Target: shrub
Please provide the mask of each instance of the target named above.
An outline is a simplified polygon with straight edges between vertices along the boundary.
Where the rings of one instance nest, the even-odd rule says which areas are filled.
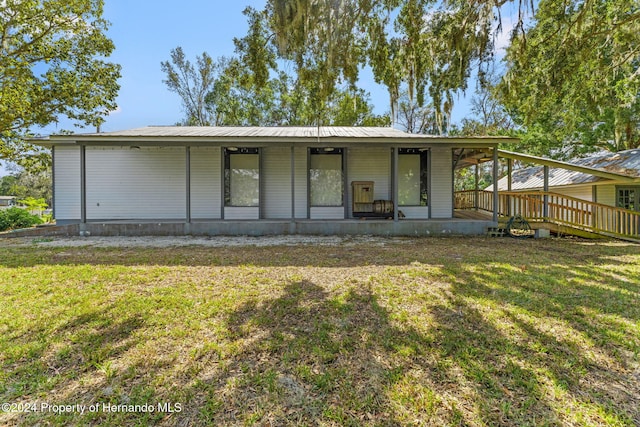
[[[42,223],[42,221],[38,216],[30,214],[28,211],[20,208],[13,207],[5,210],[0,211],[0,231],[31,227]]]

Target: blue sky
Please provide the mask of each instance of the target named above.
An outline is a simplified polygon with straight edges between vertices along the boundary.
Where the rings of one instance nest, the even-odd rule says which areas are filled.
[[[266,0],[232,0],[222,1],[200,0],[184,0],[180,2],[161,0],[154,1],[130,0],[105,0],[104,18],[112,23],[107,35],[114,41],[116,49],[110,60],[122,66],[121,88],[117,99],[118,107],[106,120],[101,131],[112,131],[152,125],[172,125],[182,119],[183,113],[179,97],[166,89],[160,67],[161,62],[169,59],[171,49],[181,46],[190,60],[205,51],[213,57],[228,56],[234,53],[233,38],[245,36],[247,28],[246,20],[242,12],[248,5],[260,10],[265,6]],[[369,92],[377,114],[383,114],[389,110],[389,98],[385,88],[375,83],[370,72],[361,72],[360,86]],[[78,129],[65,120],[35,131],[44,135],[65,130],[72,130],[78,132],[92,132],[96,129]],[[453,121],[457,122],[470,113],[468,103],[463,99],[459,99],[453,113]],[[8,173],[0,165],[0,176]],[[468,95],[474,91],[470,88]]]
[[[245,36],[247,28],[246,17],[241,13],[248,5],[260,10],[266,5],[264,0],[217,1],[205,0],[185,0],[181,2],[161,0],[157,1],[105,0],[104,18],[112,23],[107,35],[114,41],[116,49],[110,60],[122,66],[121,87],[117,101],[119,107],[107,119],[101,131],[112,131],[152,125],[172,125],[183,118],[180,100],[176,94],[169,92],[163,82],[164,76],[160,68],[160,63],[169,59],[171,50],[178,46],[182,47],[188,59],[194,61],[196,56],[205,51],[213,57],[229,56],[234,53],[233,38]],[[361,86],[371,93],[376,112],[383,113],[388,110],[388,97],[384,88],[374,82],[370,73],[363,72]],[[62,122],[40,130],[44,135],[64,129],[73,129],[81,132],[67,123]]]

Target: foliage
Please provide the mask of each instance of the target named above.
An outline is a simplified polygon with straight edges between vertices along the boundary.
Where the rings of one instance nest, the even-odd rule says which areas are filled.
[[[175,92],[180,96],[186,115],[185,125],[202,126],[209,126],[215,124],[215,120],[206,107],[205,97],[212,89],[220,70],[224,64],[224,60],[220,59],[216,62],[205,52],[200,56],[196,56],[195,66],[186,58],[182,47],[177,47],[171,51],[171,60],[162,62],[161,69],[166,75],[165,83],[170,91]]]
[[[18,181],[18,177],[14,175],[9,175],[0,177],[0,195],[7,196],[14,196],[12,188],[16,183]]]
[[[230,58],[219,58],[215,62],[205,53],[196,59],[196,68],[185,58],[182,49],[178,47],[172,51],[172,63],[162,62],[162,68],[168,77],[165,82],[171,90],[180,95],[187,114],[186,124],[239,126],[316,125],[320,121],[316,83],[311,83],[297,70],[292,73],[279,69],[276,48],[269,43],[270,36],[268,32],[265,13],[248,7],[244,12],[249,22],[249,33],[243,38],[234,40],[237,56]],[[324,99],[322,109],[322,123],[326,125],[359,126],[389,125],[388,117],[374,114],[368,92],[350,85],[343,87],[335,87]]]
[[[398,100],[395,117],[396,123],[401,129],[409,133],[420,134],[435,134],[439,132],[436,123],[437,123],[435,109],[430,105],[421,106],[414,100],[409,97],[408,92],[403,92]]]
[[[44,199],[46,203],[50,205],[52,200],[52,186],[51,169],[35,172],[24,169],[7,176],[0,177],[0,195],[4,195],[15,196],[19,199],[25,199],[29,198],[40,199]]]
[[[46,161],[46,154],[23,141],[22,137],[34,126],[44,126],[57,121],[61,115],[84,125],[100,126],[109,111],[115,109],[115,100],[119,87],[117,80],[120,76],[120,67],[101,59],[110,55],[115,47],[105,34],[109,23],[102,19],[103,0],[38,0],[18,1],[12,0],[0,2],[0,85],[2,92],[0,99],[0,157],[20,161],[34,152]]]
[[[15,207],[3,210],[0,210],[0,231],[5,231],[15,229],[26,228],[34,226],[43,222],[39,216],[30,214],[27,210]]]
[[[640,13],[637,3],[624,0],[594,0],[561,2],[554,0],[543,0],[538,3],[533,25],[525,31],[514,35],[507,57],[508,70],[500,88],[500,99],[527,128],[539,129],[553,138],[557,149],[561,152],[574,148],[585,150],[604,148],[614,151],[640,147]]]
[[[471,99],[471,111],[477,119],[468,118],[462,119],[460,134],[472,136],[476,135],[485,136],[509,135],[513,136],[516,127],[510,114],[495,96],[496,86],[501,79],[493,69],[491,72],[486,74],[484,83],[478,85],[474,95]]]
[[[338,1],[324,0],[269,0],[265,8],[266,22],[275,37],[268,39],[277,49],[278,57],[291,62],[301,87],[308,89],[311,111],[316,112],[318,124],[325,124],[325,111],[340,82],[344,82],[351,86],[355,86],[358,78],[359,66],[365,60],[366,35],[363,31],[374,9],[379,9],[378,2],[370,1],[342,0]],[[248,66],[255,71],[259,70],[260,62],[249,61]]]
[[[336,82],[344,81],[355,85],[360,67],[366,64],[371,66],[377,82],[385,85],[389,91],[393,118],[395,117],[402,89],[406,88],[410,102],[419,106],[432,105],[438,131],[443,134],[448,127],[447,119],[453,107],[454,93],[465,89],[473,66],[485,64],[491,58],[493,29],[500,2],[487,0],[475,2],[453,0],[442,2],[427,0],[372,0],[366,1],[344,0],[270,0],[265,8],[280,58],[291,60],[304,81],[314,85],[316,98],[326,103],[336,86]],[[431,98],[431,103],[426,102],[427,95]]]
[[[44,198],[37,199],[32,197],[28,197],[22,200],[18,200],[18,204],[24,206],[26,210],[32,213],[35,211],[42,213],[48,206]]]
[[[49,402],[60,405],[181,403],[181,412],[133,411],[0,412],[1,425],[145,425],[242,426],[246,425],[311,426],[517,426],[546,425],[635,426],[640,420],[638,370],[640,359],[640,305],[636,303],[640,287],[640,254],[634,244],[607,241],[591,242],[569,239],[404,238],[400,239],[363,237],[343,239],[303,239],[308,243],[258,247],[248,239],[245,246],[229,246],[229,241],[206,239],[207,246],[165,247],[96,247],[105,240],[91,238],[80,248],[77,241],[0,241],[0,326],[0,401],[11,403]]]

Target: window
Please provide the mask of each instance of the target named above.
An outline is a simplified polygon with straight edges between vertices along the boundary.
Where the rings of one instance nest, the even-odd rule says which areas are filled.
[[[622,208],[636,211],[640,211],[640,187],[618,187],[617,189],[616,206]]]
[[[427,188],[428,173],[427,172],[427,150],[423,149],[405,148],[401,148],[398,152],[398,206],[427,206],[428,201]]]
[[[331,148],[315,149],[310,149],[309,185],[310,183],[310,205],[319,207],[326,206],[343,206],[344,185],[343,172],[343,149],[339,148]]]
[[[242,207],[252,207],[259,206],[259,148],[225,148],[224,152],[225,156],[225,206]]]

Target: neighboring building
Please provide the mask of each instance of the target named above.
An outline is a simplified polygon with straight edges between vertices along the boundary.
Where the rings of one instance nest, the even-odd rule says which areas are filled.
[[[622,178],[629,177],[640,178],[640,149],[633,149],[615,153],[603,152],[585,158],[573,160],[569,163],[574,165],[592,168],[614,174],[620,174],[619,180],[614,176],[606,178],[584,171],[571,170],[564,168],[549,167],[548,176],[548,185],[549,191],[585,200],[636,211],[640,211],[640,183],[634,183]],[[544,190],[544,166],[534,166],[513,171],[511,178],[511,191],[527,191]],[[498,181],[498,191],[505,191],[509,190],[509,177],[505,176]],[[486,189],[493,192],[493,185]]]
[[[12,207],[16,205],[16,197],[14,196],[0,196],[0,209],[6,209]]]
[[[491,152],[500,143],[511,139],[498,137],[440,137],[409,134],[390,128],[317,127],[147,127],[119,132],[53,136],[32,142],[52,147],[54,191],[53,210],[58,224],[78,223],[91,233],[250,234],[306,233],[315,234],[376,234],[421,235],[435,233],[482,234],[492,222],[454,219],[453,194],[453,167],[462,155]]]

